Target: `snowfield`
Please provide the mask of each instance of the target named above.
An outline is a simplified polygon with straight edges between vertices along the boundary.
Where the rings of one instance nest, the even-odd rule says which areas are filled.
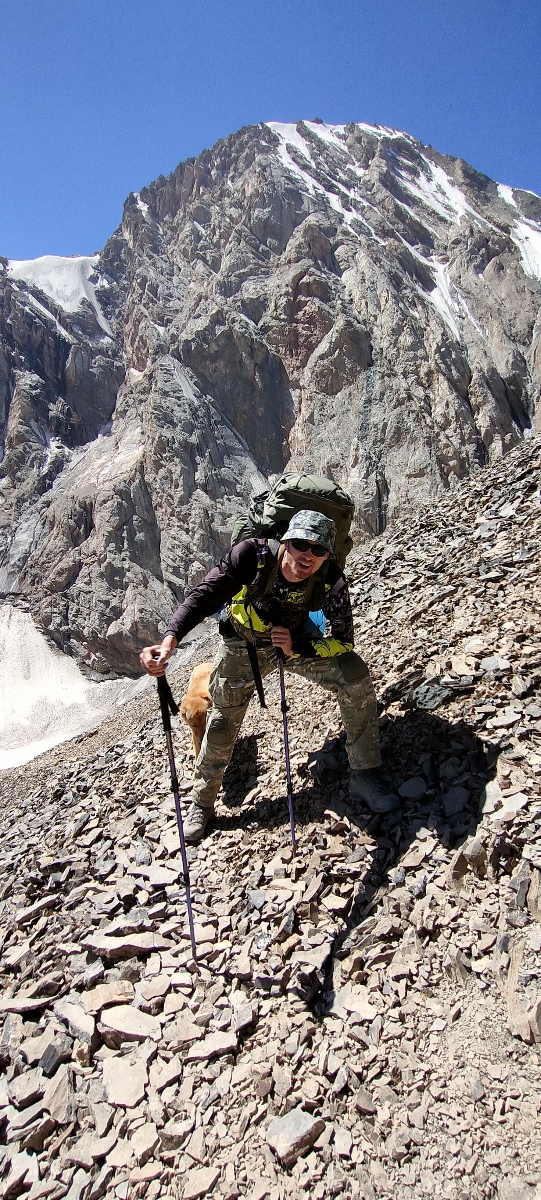
[[[111,328],[100,307],[91,278],[96,271],[100,255],[88,256],[66,257],[46,255],[32,260],[11,260],[8,264],[8,274],[14,279],[23,281],[39,289],[68,313],[76,313],[84,299],[88,300],[94,309],[100,326],[108,336],[112,336]]]

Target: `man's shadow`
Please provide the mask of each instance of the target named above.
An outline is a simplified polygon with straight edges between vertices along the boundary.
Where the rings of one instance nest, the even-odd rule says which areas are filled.
[[[486,785],[494,778],[501,745],[486,746],[466,719],[452,723],[442,715],[414,708],[396,716],[386,715],[380,725],[382,753],[386,767],[384,774],[391,790],[400,795],[401,790],[411,794],[400,796],[400,809],[386,816],[360,816],[366,832],[374,837],[374,845],[355,899],[347,918],[348,930],[339,940],[348,952],[355,947],[356,931],[371,909],[374,900],[384,888],[406,887],[416,899],[423,897],[428,877],[447,867],[449,854],[439,857],[438,851],[452,852],[466,840],[475,836],[482,813]],[[409,851],[414,842],[419,851],[419,863]],[[421,858],[424,842],[428,848],[427,854]],[[506,856],[502,842],[502,857]]]
[[[308,844],[321,854],[325,882],[318,901],[341,883],[355,882],[356,894],[345,916],[346,927],[334,940],[332,958],[343,958],[354,951],[366,931],[361,926],[380,897],[387,891],[403,887],[416,899],[423,898],[428,880],[448,865],[449,854],[477,831],[486,785],[495,775],[497,758],[507,740],[505,732],[499,744],[485,745],[465,718],[454,723],[440,713],[413,708],[395,715],[385,714],[380,722],[384,777],[390,790],[414,793],[400,797],[400,807],[390,814],[374,815],[361,805],[352,805],[347,798],[348,769],[344,734],[328,740],[300,766],[294,780],[294,806],[300,841],[307,825],[315,825]],[[238,739],[230,767],[224,778],[225,803],[238,811],[217,823],[226,829],[258,824],[283,828],[283,844],[288,845],[289,835],[285,775],[280,799],[265,799],[264,792],[239,813],[238,808],[257,775],[257,736]],[[332,858],[324,858],[338,832],[348,853],[341,859],[342,872]],[[504,866],[511,871],[514,860],[513,848],[502,834],[499,854]],[[267,767],[263,742],[260,753],[261,766]],[[284,773],[283,760],[276,760],[276,770]],[[414,843],[419,861],[409,851]],[[521,758],[520,749],[509,752]],[[317,904],[313,911],[317,921]]]
[[[232,814],[217,820],[219,828],[230,830],[248,825],[252,828],[259,825],[263,828],[284,827],[284,841],[289,841],[289,816],[287,804],[287,790],[283,750],[278,758],[266,760],[265,733],[238,737],[232,757],[223,777],[221,802]],[[321,791],[309,775],[306,783],[295,774],[293,782],[295,817],[299,830],[314,819],[314,815],[323,811]],[[257,786],[259,774],[267,774],[271,769],[275,774],[275,779],[279,781],[279,797],[265,795],[265,784],[246,808],[244,803],[251,790]]]
[[[222,801],[229,809],[237,809],[242,803],[247,794],[255,784],[262,763],[258,763],[258,735],[252,734],[238,737],[229,763],[225,771],[222,783],[223,794]]]
[[[383,767],[382,774],[390,790],[399,795],[400,806],[396,812],[380,815],[370,813],[361,803],[354,805],[347,799],[348,769],[344,734],[330,739],[306,757],[306,763],[298,766],[294,781],[294,801],[299,827],[322,816],[325,811],[336,814],[337,823],[345,816],[351,826],[350,837],[353,842],[360,832],[371,835],[377,844],[365,871],[365,901],[370,902],[370,888],[377,889],[424,827],[447,849],[452,849],[467,836],[476,833],[480,801],[487,783],[494,777],[496,760],[502,746],[486,747],[466,720],[451,724],[443,715],[415,708],[395,716],[386,714],[380,724]],[[256,786],[259,774],[272,764],[265,762],[265,734],[239,737],[223,781],[223,803],[230,809],[239,810],[249,790]],[[284,762],[282,757],[271,762],[278,775],[283,775],[283,798],[271,802],[281,814],[284,826],[288,823]],[[262,801],[256,797],[246,814],[252,823],[256,821]],[[237,822],[238,812],[218,823],[233,827]],[[412,793],[401,797],[400,789]]]

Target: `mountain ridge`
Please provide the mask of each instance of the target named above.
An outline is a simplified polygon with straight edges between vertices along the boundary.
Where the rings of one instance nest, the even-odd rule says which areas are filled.
[[[5,456],[0,468],[0,589],[10,600],[29,602],[38,622],[55,642],[93,672],[137,671],[137,648],[154,638],[174,603],[226,549],[233,517],[276,471],[306,469],[329,475],[352,493],[356,503],[355,539],[362,543],[394,520],[519,443],[535,421],[541,382],[541,200],[533,194],[496,184],[463,161],[441,154],[404,133],[358,124],[332,126],[317,122],[246,126],[127,199],[121,224],[100,254],[77,308],[71,312],[36,283],[22,277],[28,266],[4,266],[0,278],[0,385],[3,395]],[[65,261],[82,270],[82,259]]]

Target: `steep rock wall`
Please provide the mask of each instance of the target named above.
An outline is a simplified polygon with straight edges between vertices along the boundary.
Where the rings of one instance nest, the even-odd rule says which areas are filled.
[[[3,264],[0,276],[0,415],[4,453],[0,484],[0,592],[26,601],[54,641],[96,672],[136,670],[139,645],[155,637],[173,604],[227,546],[233,517],[270,476],[288,466],[326,473],[353,493],[356,504],[355,540],[370,538],[421,500],[430,499],[517,444],[533,425],[541,387],[541,199],[496,183],[462,161],[442,155],[401,132],[357,124],[340,127],[302,121],[296,126],[273,123],[244,128],[127,200],[121,225],[98,257],[72,260],[39,259],[29,264]]]

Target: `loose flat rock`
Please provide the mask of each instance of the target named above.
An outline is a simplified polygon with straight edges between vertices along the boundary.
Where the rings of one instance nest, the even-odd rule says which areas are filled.
[[[320,945],[305,950],[301,950],[293,954],[291,959],[292,963],[305,963],[313,967],[317,970],[321,969],[328,958],[332,948],[332,941],[323,941]]]
[[[132,1151],[139,1164],[142,1165],[152,1156],[159,1142],[158,1132],[156,1126],[153,1122],[147,1122],[135,1131],[131,1138],[131,1145]]]
[[[37,1036],[27,1038],[20,1044],[20,1050],[29,1065],[33,1066],[39,1062],[42,1056],[55,1037],[55,1025],[51,1022],[47,1026],[43,1033]]]
[[[157,889],[172,885],[178,881],[180,874],[180,869],[168,867],[153,867],[149,872],[148,881],[150,886]]]
[[[66,1194],[66,1200],[79,1200],[84,1190],[87,1186],[89,1182],[89,1175],[85,1169],[79,1168],[76,1172],[72,1180],[69,1190]],[[34,1191],[34,1197],[36,1194]]]
[[[450,789],[443,797],[442,803],[446,816],[450,817],[462,811],[467,803],[470,794],[468,790],[460,785],[456,785]]]
[[[165,996],[171,986],[170,975],[163,973],[146,982],[141,985],[141,993],[145,1000],[150,1001],[157,998]]]
[[[349,897],[345,897],[331,892],[330,894],[322,898],[322,904],[330,912],[342,913],[348,908],[350,901]]]
[[[148,1077],[147,1065],[143,1060],[132,1063],[127,1062],[122,1056],[115,1056],[104,1061],[103,1066],[103,1083],[107,1100],[112,1106],[131,1108],[136,1106],[144,1098]]]
[[[160,1091],[167,1087],[181,1077],[183,1070],[182,1060],[180,1056],[176,1055],[166,1063],[162,1060],[151,1063],[149,1076],[151,1085],[156,1091]]]
[[[48,1043],[39,1061],[39,1066],[45,1075],[49,1078],[54,1075],[60,1063],[70,1061],[74,1047],[71,1038],[67,1035],[63,1035],[59,1033],[53,1038],[49,1039]]]
[[[51,998],[37,996],[33,997],[18,996],[10,998],[4,998],[0,999],[0,1013],[10,1012],[22,1015],[39,1009],[48,1007],[51,1003]]]
[[[106,1157],[113,1148],[117,1141],[117,1134],[113,1131],[103,1137],[99,1137],[90,1131],[86,1131],[74,1144],[68,1151],[67,1158],[72,1162],[83,1167],[90,1169],[95,1161]]]
[[[541,1184],[530,1186],[524,1177],[513,1175],[499,1180],[497,1194],[498,1200],[541,1200]]]
[[[23,1189],[23,1181],[27,1188],[30,1183],[34,1184],[39,1181],[39,1168],[37,1160],[35,1156],[22,1151],[13,1155],[11,1159],[9,1173],[3,1187],[3,1196],[7,1197],[18,1195]]]
[[[16,924],[20,927],[33,922],[34,918],[38,916],[43,912],[57,906],[59,902],[59,897],[55,895],[45,896],[34,904],[18,910],[15,915]]]
[[[352,1136],[350,1130],[342,1126],[335,1128],[334,1139],[334,1148],[339,1157],[348,1158],[350,1157],[352,1146]]]
[[[275,1118],[268,1127],[266,1134],[266,1140],[286,1168],[292,1166],[301,1154],[312,1147],[325,1128],[325,1121],[321,1118],[317,1118],[306,1112],[300,1107],[296,1107],[284,1116]]]
[[[344,1001],[344,1007],[347,1012],[354,1013],[362,1020],[367,1021],[371,1021],[377,1016],[378,1010],[368,999],[368,992],[366,988],[360,987],[354,990]]]
[[[201,1038],[201,1027],[195,1024],[187,1014],[183,1014],[167,1027],[165,1033],[165,1039],[168,1044],[178,1046],[197,1041]]]
[[[418,776],[416,776],[402,783],[398,790],[399,794],[402,798],[417,799],[425,795],[427,788],[426,780]]]
[[[369,1093],[365,1087],[361,1086],[358,1090],[355,1097],[355,1107],[362,1115],[372,1115],[376,1113],[377,1107]]]
[[[334,1015],[345,1017],[348,1012],[356,1014],[362,1020],[373,1020],[377,1015],[378,1011],[374,1005],[370,1003],[368,989],[361,985],[355,986],[348,982],[335,996],[333,1003],[329,1011]]]
[[[503,802],[503,797],[501,788],[499,782],[495,779],[487,781],[482,796],[482,813],[489,814],[495,811]]]
[[[27,1130],[30,1125],[37,1121],[42,1117],[44,1110],[44,1105],[43,1100],[41,1100],[20,1110],[10,1107],[7,1111],[10,1132],[17,1131],[20,1135],[20,1131]]]
[[[118,1005],[101,1013],[101,1024],[106,1028],[121,1035],[126,1040],[143,1041],[149,1038],[155,1041],[159,1041],[161,1037],[161,1022],[156,1018],[129,1005]]]
[[[83,1042],[90,1044],[94,1035],[95,1029],[95,1022],[93,1017],[77,1004],[72,1003],[66,1000],[61,1000],[54,1005],[54,1011],[56,1016],[62,1021],[66,1023],[72,1036]]]
[[[19,1109],[26,1108],[42,1098],[46,1087],[47,1081],[38,1067],[24,1072],[12,1080],[7,1088],[10,1101]]]
[[[164,1016],[170,1016],[182,1010],[185,1006],[185,998],[180,994],[175,994],[171,993],[165,997],[163,1011]]]
[[[131,1184],[144,1183],[148,1183],[155,1179],[159,1178],[163,1171],[163,1163],[153,1161],[145,1164],[144,1166],[135,1168],[131,1170],[129,1178]]]
[[[204,1164],[207,1155],[205,1131],[203,1127],[199,1126],[193,1132],[185,1148],[186,1153],[194,1160]]]
[[[133,1156],[131,1144],[123,1140],[119,1140],[107,1157],[107,1161],[109,1166],[117,1168],[123,1168],[128,1166],[133,1160]]]
[[[183,1194],[183,1200],[197,1200],[197,1198],[207,1195],[214,1187],[220,1176],[220,1170],[212,1167],[188,1170],[185,1178]]]
[[[310,881],[302,898],[304,903],[308,903],[317,897],[317,896],[323,887],[325,882],[325,875],[322,873],[317,875]]]
[[[114,982],[100,984],[83,995],[83,999],[86,1012],[92,1014],[97,1014],[105,1007],[112,1005],[124,1004],[134,998],[134,986],[129,980],[119,980]]]
[[[159,1137],[161,1142],[162,1150],[166,1152],[178,1149],[184,1142],[188,1133],[190,1133],[193,1126],[193,1119],[189,1118],[181,1121],[173,1119],[169,1120],[159,1131]]]
[[[43,1105],[57,1123],[61,1125],[66,1124],[71,1120],[74,1106],[74,1101],[71,1080],[71,1069],[65,1064],[60,1066],[55,1075],[49,1082],[43,1096]]]
[[[139,933],[135,933],[121,937],[113,937],[101,934],[92,935],[84,940],[81,944],[83,948],[89,950],[97,956],[112,959],[125,959],[155,951],[170,949],[173,943],[152,930]]]
[[[235,1034],[238,1034],[242,1032],[253,1024],[255,1017],[255,1012],[252,1004],[247,1003],[239,1006],[235,1012],[234,1026]]]
[[[192,1044],[186,1056],[187,1060],[192,1062],[203,1061],[213,1057],[236,1052],[237,1048],[237,1038],[235,1033],[231,1032],[217,1032],[209,1035],[201,1041]]]

